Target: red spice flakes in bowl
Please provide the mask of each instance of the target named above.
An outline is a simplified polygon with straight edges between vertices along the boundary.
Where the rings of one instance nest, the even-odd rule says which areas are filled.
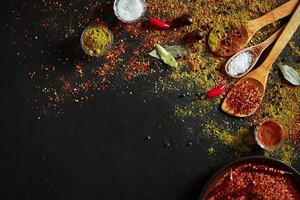
[[[264,149],[268,150],[272,150],[276,149],[279,145],[283,143],[286,137],[286,132],[283,124],[280,121],[270,119],[263,122],[256,128],[255,135],[256,140],[259,145]]]
[[[262,90],[259,86],[251,84],[250,85],[248,81],[245,81],[241,83],[234,86],[228,95],[226,103],[227,103],[228,108],[230,108],[234,113],[235,114],[247,115],[253,111],[254,109],[258,107],[261,101],[262,95]]]
[[[276,167],[265,164],[261,164],[255,163],[249,162],[251,163],[244,163],[234,167],[228,168],[224,174],[217,179],[212,188],[204,199],[207,200],[244,200],[248,199],[259,200],[261,199],[266,200],[300,200],[300,195],[299,186],[297,181],[294,176],[294,174],[288,171],[284,171]]]

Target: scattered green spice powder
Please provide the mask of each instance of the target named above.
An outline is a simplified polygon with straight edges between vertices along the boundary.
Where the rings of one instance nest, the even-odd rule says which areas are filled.
[[[222,42],[230,37],[233,32],[232,31],[236,29],[240,29],[241,23],[235,19],[232,20],[234,21],[224,21],[226,22],[225,24],[223,23],[222,25],[215,23],[216,24],[212,31],[210,33],[208,38],[208,42],[210,47],[213,52],[216,52],[222,46]]]
[[[208,148],[208,152],[210,156],[211,155],[215,153],[215,149],[213,147],[209,147],[211,148]]]
[[[293,161],[298,158],[299,158],[299,156],[296,150],[293,146],[292,144],[286,143],[285,143],[277,149],[272,151],[265,151],[264,155],[269,157],[273,157],[281,159],[281,160],[290,165],[292,165]]]
[[[193,101],[193,102],[186,105],[176,105],[175,108],[175,116],[182,119],[199,117],[203,117],[204,116],[213,110],[214,107],[211,107],[211,102],[210,104],[209,100],[205,99],[206,100],[199,100]],[[206,103],[207,107],[204,106]],[[199,101],[202,101],[200,104]]]
[[[295,54],[296,56],[300,56],[300,49],[294,41],[290,41],[288,44],[291,49],[294,55]]]
[[[250,128],[241,127],[235,134],[233,130],[232,130],[228,128],[218,128],[218,126],[215,122],[211,121],[210,121],[205,124],[204,129],[203,131],[208,135],[213,137],[217,139],[224,144],[238,150],[242,153],[247,153],[251,152],[252,148],[252,147],[255,143],[255,140],[253,136],[253,130]]]

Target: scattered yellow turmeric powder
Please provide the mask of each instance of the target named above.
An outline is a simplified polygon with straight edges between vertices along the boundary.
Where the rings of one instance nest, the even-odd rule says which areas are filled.
[[[111,33],[106,27],[102,26],[90,26],[83,32],[81,40],[83,49],[88,55],[95,56],[103,54],[104,52],[108,50],[111,45],[113,41],[113,38]]]

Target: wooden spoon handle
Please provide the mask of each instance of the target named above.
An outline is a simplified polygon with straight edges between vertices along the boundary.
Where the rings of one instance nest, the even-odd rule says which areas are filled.
[[[261,53],[275,41],[280,35],[285,26],[282,27],[275,32],[264,41],[261,43],[257,45],[252,47],[252,52],[255,56],[256,57],[260,57]]]
[[[256,19],[249,21],[248,24],[249,27],[252,31],[254,33],[263,27],[271,23],[279,20],[293,13],[299,1],[297,0],[291,0],[273,10],[266,14]]]
[[[277,58],[288,43],[291,38],[296,31],[298,27],[300,24],[300,5],[299,5],[293,15],[275,44],[272,49],[265,61],[260,65],[268,70],[270,70],[274,62],[275,62]]]
[[[285,26],[284,26],[279,29],[268,38],[263,42],[261,44],[262,49],[264,49],[274,42],[280,35]]]

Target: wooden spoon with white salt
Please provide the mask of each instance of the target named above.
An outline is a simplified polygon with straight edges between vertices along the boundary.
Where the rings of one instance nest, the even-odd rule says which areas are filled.
[[[281,33],[284,27],[282,27],[274,33],[268,38],[263,42],[257,45],[249,47],[238,52],[230,58],[227,62],[225,66],[225,70],[228,76],[235,78],[240,78],[252,70],[252,69],[255,65],[259,59],[264,50],[274,42],[278,37]]]

